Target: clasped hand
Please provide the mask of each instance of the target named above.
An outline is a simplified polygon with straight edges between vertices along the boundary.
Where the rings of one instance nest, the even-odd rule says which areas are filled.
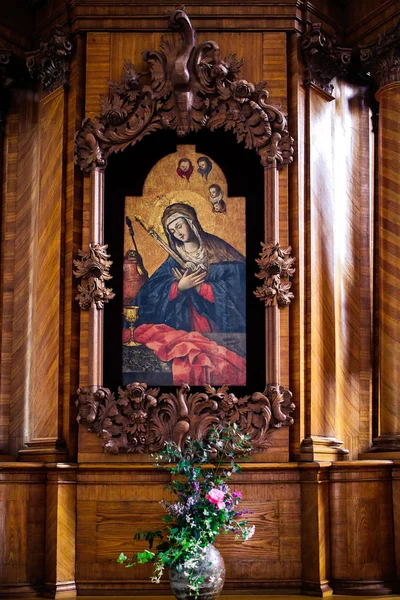
[[[171,269],[174,276],[178,281],[178,290],[182,292],[183,291],[198,287],[206,281],[207,272],[203,270],[198,267],[195,271],[191,272],[187,269],[182,273],[179,269],[175,268]]]

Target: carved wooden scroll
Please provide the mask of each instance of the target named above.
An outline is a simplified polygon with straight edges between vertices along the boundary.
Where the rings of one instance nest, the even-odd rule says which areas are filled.
[[[125,61],[121,82],[109,82],[110,95],[102,97],[102,115],[98,118],[85,120],[81,129],[77,134],[75,151],[76,161],[83,170],[90,170],[94,167],[105,167],[109,155],[136,143],[149,133],[162,129],[173,129],[180,136],[205,128],[212,130],[222,127],[235,133],[238,142],[244,142],[246,147],[257,151],[264,166],[278,162],[281,166],[292,162],[293,141],[288,132],[285,115],[268,101],[269,93],[265,88],[265,82],[254,84],[242,79],[240,72],[243,61],[232,54],[223,59],[219,46],[214,42],[210,41],[195,45],[195,33],[185,10],[175,10],[169,18],[169,27],[180,33],[182,43],[178,46],[163,40],[159,50],[148,50],[143,53],[143,59],[150,67],[150,73],[137,73],[130,60]]]
[[[112,454],[123,452],[137,452],[141,453],[156,452],[162,448],[166,440],[174,440],[181,449],[189,435],[194,440],[203,440],[214,426],[232,423],[237,423],[241,430],[250,436],[255,450],[264,450],[272,446],[271,433],[276,429],[293,423],[290,413],[294,410],[291,392],[280,387],[271,386],[264,394],[258,392],[238,399],[226,386],[216,389],[210,386],[205,386],[205,392],[190,393],[190,387],[185,383],[175,393],[160,393],[160,388],[147,388],[146,384],[132,383],[124,389],[119,387],[117,399],[107,388],[101,388],[93,392],[88,388],[79,389],[79,397],[76,403],[78,407],[78,420],[100,436],[105,451]]]

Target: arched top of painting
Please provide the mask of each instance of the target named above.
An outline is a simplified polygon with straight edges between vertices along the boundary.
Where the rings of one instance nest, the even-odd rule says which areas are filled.
[[[187,144],[177,146],[176,152],[167,155],[158,161],[151,169],[146,178],[141,196],[126,196],[125,201],[125,210],[134,227],[137,244],[142,249],[148,247],[146,268],[151,275],[155,270],[155,265],[159,265],[165,253],[157,248],[144,230],[150,228],[166,243],[165,233],[161,220],[161,216],[167,207],[177,203],[186,204],[194,209],[204,229],[209,233],[220,236],[227,240],[242,254],[246,254],[245,236],[243,232],[246,211],[245,207],[246,199],[242,197],[229,197],[227,179],[222,169],[212,158],[196,150],[196,146]],[[131,249],[130,237],[125,236],[124,253]]]
[[[206,196],[210,187],[215,184],[224,190],[224,194],[227,195],[227,180],[223,171],[214,159],[204,153],[198,152],[194,145],[184,144],[186,145],[177,145],[176,152],[167,155],[158,161],[151,169],[146,178],[143,189],[143,195],[150,196],[153,194],[158,194],[161,188],[166,192],[177,190],[196,192]],[[172,189],[166,189],[166,183]]]
[[[257,152],[264,167],[285,166],[293,161],[293,140],[289,134],[285,115],[270,102],[265,82],[251,83],[242,78],[241,69],[243,62],[233,54],[223,58],[219,47],[213,40],[196,44],[195,32],[185,11],[180,9],[172,12],[169,17],[169,27],[180,34],[180,43],[175,44],[163,39],[159,50],[148,50],[143,53],[143,58],[150,68],[149,72],[137,73],[130,59],[125,59],[121,82],[109,82],[110,94],[101,98],[102,113],[98,118],[85,120],[75,138],[75,160],[82,170],[89,171],[95,168],[105,168],[110,154],[122,151],[129,146],[137,143],[145,136],[158,130],[173,130],[182,138],[191,132],[207,129],[214,131],[219,128],[232,131],[238,142]]]

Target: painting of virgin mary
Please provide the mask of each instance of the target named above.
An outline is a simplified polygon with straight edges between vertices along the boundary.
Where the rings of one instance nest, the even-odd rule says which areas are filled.
[[[245,376],[245,360],[228,349],[207,338],[207,334],[220,333],[246,333],[245,278],[245,257],[226,241],[203,230],[194,208],[184,203],[173,203],[164,210],[161,221],[172,254],[165,261],[153,274],[140,290],[136,302],[139,307],[139,318],[136,324],[135,339],[155,351],[161,360],[175,360],[173,371],[175,366],[174,384],[180,379],[196,384],[205,383],[224,383],[221,379],[242,384]],[[176,378],[176,371],[181,374]]]

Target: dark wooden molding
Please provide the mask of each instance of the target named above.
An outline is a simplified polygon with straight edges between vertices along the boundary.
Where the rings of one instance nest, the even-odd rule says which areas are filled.
[[[203,42],[196,46],[195,32],[185,11],[181,9],[170,13],[168,24],[170,28],[180,34],[181,44],[173,44],[163,39],[159,50],[148,50],[143,53],[143,59],[150,67],[150,73],[137,73],[130,60],[125,60],[121,82],[109,82],[110,95],[102,97],[102,114],[99,118],[85,120],[76,135],[75,156],[76,163],[85,171],[106,166],[108,156],[140,141],[144,136],[161,129],[175,130],[180,137],[206,127],[212,131],[220,127],[234,132],[238,142],[244,142],[246,147],[257,151],[264,166],[285,165],[293,161],[293,141],[289,134],[284,114],[268,100],[269,93],[265,88],[265,82],[254,84],[241,78],[242,61],[232,54],[223,59],[219,46],[213,41]]]
[[[323,32],[320,23],[314,23],[308,32],[303,35],[301,41],[301,46],[306,69],[305,85],[313,83],[332,96],[333,88],[332,79],[339,75],[345,75],[348,71],[351,59],[352,49],[340,47],[336,45],[336,40]]]
[[[400,19],[396,26],[384,33],[378,36],[376,40],[368,45],[362,46],[355,50],[355,55],[358,61],[358,68],[363,73],[371,72],[370,73],[378,88],[388,84],[400,81]]]
[[[382,434],[373,440],[373,445],[370,449],[370,452],[385,452],[400,451],[400,434]]]
[[[335,438],[313,434],[303,439],[300,449],[300,461],[305,461],[309,462],[318,461],[330,461],[328,460],[339,461],[348,460],[349,450],[342,447],[344,442]]]
[[[53,35],[40,43],[39,49],[25,54],[27,67],[30,74],[33,79],[37,79],[40,83],[44,94],[47,95],[59,87],[68,85],[70,69],[70,62],[73,50],[73,46],[66,33],[60,25],[57,25]]]
[[[74,275],[82,280],[80,285],[78,285],[78,294],[75,299],[79,301],[80,308],[88,311],[93,304],[99,309],[103,309],[105,304],[115,296],[111,288],[105,287],[105,281],[112,279],[109,270],[113,262],[109,260],[110,256],[106,251],[109,246],[90,243],[88,252],[79,251],[80,258],[73,261],[75,268]]]
[[[160,388],[148,388],[146,384],[133,383],[124,388],[119,388],[117,398],[108,388],[100,388],[94,391],[90,388],[78,389],[78,421],[100,436],[105,451],[112,454],[121,452],[140,453],[156,452],[162,448],[166,440],[174,440],[181,448],[188,436],[197,440],[203,439],[214,425],[237,423],[241,431],[249,435],[256,451],[264,451],[273,445],[271,435],[277,428],[294,423],[290,413],[295,409],[291,392],[280,386],[267,386],[265,393],[256,392],[238,399],[229,389],[226,384],[218,389],[205,385],[205,392],[190,393],[190,386],[184,383],[175,393],[160,393]]]
[[[290,290],[292,284],[288,278],[294,275],[295,270],[294,266],[295,258],[290,256],[291,251],[291,247],[282,247],[277,243],[266,243],[261,242],[262,250],[260,254],[260,258],[255,260],[259,267],[259,273],[255,273],[257,278],[264,280],[262,286],[259,286],[254,293],[260,300],[265,302],[265,306],[267,307],[276,305],[280,307],[288,306],[293,298],[293,294]]]

